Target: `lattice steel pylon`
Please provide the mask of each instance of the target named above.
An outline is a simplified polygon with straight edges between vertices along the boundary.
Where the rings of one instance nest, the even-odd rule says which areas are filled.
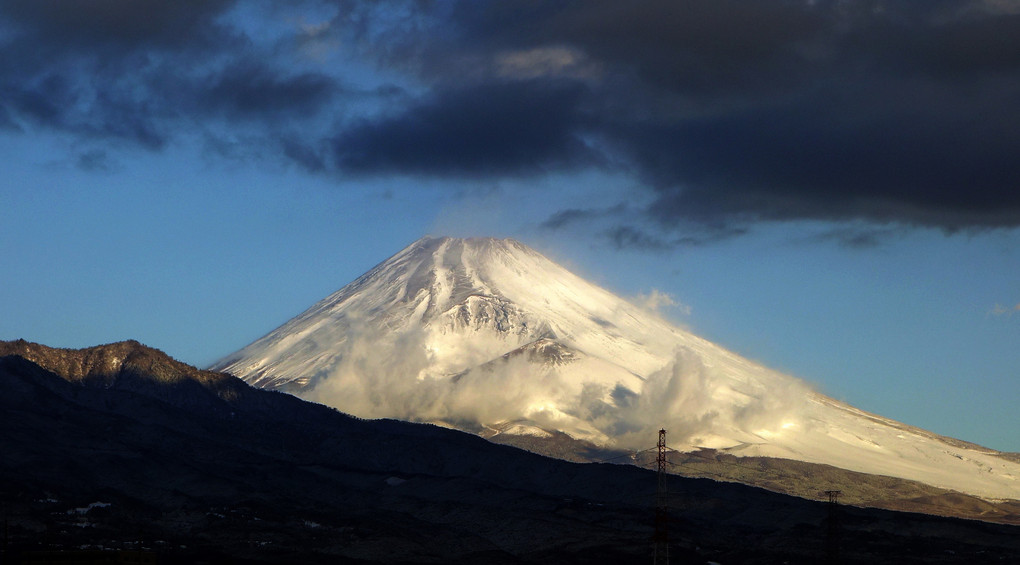
[[[840,561],[840,536],[839,509],[838,498],[842,493],[838,490],[829,490],[824,492],[828,497],[828,510],[826,540],[825,546],[826,554],[826,563],[831,564],[838,564]]]
[[[653,560],[654,565],[668,565],[669,561],[668,532],[668,493],[666,480],[667,476],[666,467],[667,462],[666,457],[665,429],[660,429],[658,443],[657,468],[657,486],[655,516],[655,528],[653,536],[654,549]]]

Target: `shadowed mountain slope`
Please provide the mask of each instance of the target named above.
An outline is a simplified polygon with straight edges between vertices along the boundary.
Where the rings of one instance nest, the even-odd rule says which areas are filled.
[[[8,556],[30,558],[39,550],[153,551],[163,563],[215,562],[398,563],[640,563],[649,557],[655,474],[632,466],[568,463],[493,444],[472,435],[428,425],[359,420],[285,394],[253,389],[233,377],[195,370],[133,341],[81,350],[60,350],[23,342],[0,342],[0,489],[8,525]],[[674,558],[729,563],[813,563],[838,550],[843,563],[968,563],[978,559],[1003,562],[1020,554],[1020,538],[1015,527],[839,506],[839,530],[826,526],[832,508],[824,504],[710,480],[673,478],[670,483]]]

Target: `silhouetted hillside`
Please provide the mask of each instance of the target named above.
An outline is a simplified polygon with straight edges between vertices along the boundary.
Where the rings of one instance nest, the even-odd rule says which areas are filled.
[[[0,342],[0,487],[9,539],[4,562],[30,558],[37,551],[131,550],[156,554],[161,563],[220,562],[401,563],[643,563],[650,559],[655,474],[632,466],[569,463],[494,444],[468,434],[436,427],[385,420],[365,422],[284,394],[253,389],[231,376],[197,370],[133,341],[74,351],[21,342]],[[829,505],[713,480],[672,478],[672,542],[674,562],[767,563],[814,563],[837,554],[843,563],[932,563],[1015,562],[1020,554],[1020,533],[1016,527],[840,506],[838,528],[828,527]]]

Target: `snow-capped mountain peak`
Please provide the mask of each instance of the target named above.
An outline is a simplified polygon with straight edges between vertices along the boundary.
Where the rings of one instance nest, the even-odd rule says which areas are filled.
[[[386,417],[442,423],[478,433],[541,435],[545,429],[601,445],[637,449],[648,447],[660,427],[669,428],[674,447],[708,447],[736,454],[779,457],[916,480],[989,498],[1020,499],[1020,464],[989,450],[957,442],[867,413],[814,392],[802,381],[770,370],[700,338],[579,277],[518,241],[507,239],[422,238],[272,332],[214,365],[259,387],[282,389],[362,417]]]
[[[657,334],[673,329],[660,320],[642,324],[640,319],[649,317],[640,309],[583,280],[514,239],[460,238],[422,238],[258,341],[215,365],[262,387],[300,390],[327,374],[339,360],[337,347],[366,332],[399,333],[424,329],[429,335],[425,346],[432,362],[427,376],[453,375],[539,339],[551,337],[584,351],[598,350],[602,358],[627,360],[628,365],[639,365],[639,375],[658,369],[671,354],[671,345],[653,355],[626,337],[636,329],[646,341],[654,341]]]

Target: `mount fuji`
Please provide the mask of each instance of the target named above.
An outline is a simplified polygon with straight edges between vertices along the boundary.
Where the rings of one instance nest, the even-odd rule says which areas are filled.
[[[829,465],[850,471],[901,478],[992,500],[1020,500],[1020,457],[945,437],[863,411],[816,392],[807,383],[757,364],[672,324],[653,313],[580,278],[520,242],[510,239],[427,237],[417,241],[267,335],[213,365],[258,387],[283,390],[364,418],[392,418],[441,424],[490,437],[568,438],[603,448],[638,451],[653,444],[658,429],[668,429],[671,447],[681,451],[710,450],[739,457],[766,457]]]

